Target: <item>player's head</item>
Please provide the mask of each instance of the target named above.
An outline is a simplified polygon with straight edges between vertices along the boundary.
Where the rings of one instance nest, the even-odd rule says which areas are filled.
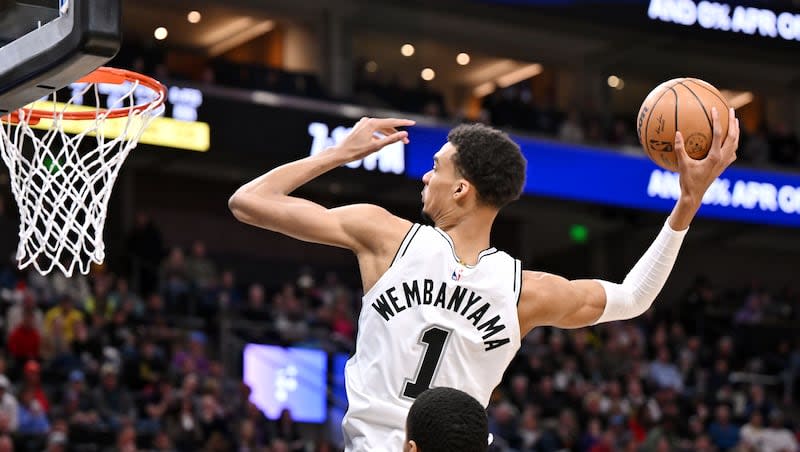
[[[427,390],[417,397],[408,414],[406,424],[406,439],[404,443],[404,452],[485,452],[488,448],[488,420],[483,406],[475,399],[462,391],[450,388],[439,387]]]
[[[422,195],[423,213],[435,222],[442,217],[455,216],[480,206],[496,210],[519,198],[525,182],[526,162],[518,146],[503,132],[481,124],[460,125],[449,132],[448,141],[434,156],[434,168],[423,176],[424,187]]]

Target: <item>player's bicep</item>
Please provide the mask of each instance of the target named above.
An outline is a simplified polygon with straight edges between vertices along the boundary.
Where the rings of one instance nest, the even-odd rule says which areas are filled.
[[[307,200],[289,196],[276,196],[266,197],[245,192],[236,194],[229,204],[231,211],[238,220],[245,223],[287,235],[300,240],[352,249],[355,245],[355,241],[345,233],[338,215],[332,214],[330,210],[320,205]]]
[[[595,280],[568,280],[562,277],[542,272],[523,271],[522,291],[518,308],[521,330],[524,335],[536,326],[553,326],[563,328],[579,328],[594,324],[601,315],[605,306],[605,289]]]
[[[399,220],[384,209],[373,205],[365,204],[351,205],[330,209],[305,199],[288,196],[275,196],[267,197],[246,193],[239,193],[230,203],[231,209],[237,219],[245,223],[271,230],[304,241],[346,248],[357,252],[363,249],[370,249],[381,236],[380,231],[388,229]]]

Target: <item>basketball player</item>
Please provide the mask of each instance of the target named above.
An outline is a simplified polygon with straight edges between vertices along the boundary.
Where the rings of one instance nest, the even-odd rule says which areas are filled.
[[[485,452],[488,448],[488,420],[484,407],[474,398],[462,391],[446,387],[437,387],[425,391],[417,397],[410,408],[406,422],[406,437],[403,447],[403,452]]]
[[[721,136],[718,112],[712,113],[715,135],[708,157],[696,161],[687,156],[681,135],[676,133],[675,148],[679,160],[681,195],[660,233],[621,284],[598,280],[568,280],[555,275],[521,269],[520,261],[490,246],[491,226],[501,208],[521,196],[527,164],[518,146],[503,133],[482,125],[459,126],[449,133],[448,140],[434,156],[431,170],[423,176],[422,210],[433,226],[414,224],[374,205],[360,204],[328,209],[308,200],[290,196],[295,189],[330,170],[365,157],[396,141],[408,142],[408,133],[396,129],[414,125],[411,120],[362,118],[339,144],[318,154],[280,166],[242,186],[229,200],[229,206],[238,220],[302,240],[351,249],[358,259],[364,294],[355,354],[346,364],[346,384],[349,407],[343,423],[347,451],[400,451],[403,443],[404,421],[413,400],[428,388],[442,386],[459,388],[485,405],[520,345],[520,338],[537,326],[576,328],[635,317],[647,311],[667,279],[688,228],[709,185],[735,160],[739,134],[738,123],[732,110],[726,115],[730,125],[727,136]]]

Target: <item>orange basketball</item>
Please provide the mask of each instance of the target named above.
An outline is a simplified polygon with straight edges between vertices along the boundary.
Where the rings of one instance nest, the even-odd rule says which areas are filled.
[[[712,124],[712,107],[716,107],[723,136],[728,132],[728,103],[716,88],[705,81],[693,78],[677,78],[663,83],[651,91],[642,104],[637,119],[637,131],[640,143],[651,160],[661,167],[673,171],[678,171],[677,159],[673,149],[676,130],[680,131],[683,137],[685,148],[689,156],[695,159],[703,159],[709,151],[713,139]]]

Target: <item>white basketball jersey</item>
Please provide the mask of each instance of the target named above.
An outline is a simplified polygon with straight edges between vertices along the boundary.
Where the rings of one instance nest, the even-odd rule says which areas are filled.
[[[520,346],[520,338],[517,308],[521,286],[521,263],[504,252],[491,248],[480,253],[478,262],[474,267],[460,264],[450,237],[441,229],[414,224],[405,237],[391,266],[364,296],[360,316],[356,352],[346,365],[346,384],[349,406],[343,425],[347,451],[401,451],[405,432],[406,415],[415,398],[429,387],[453,387],[468,393],[487,407],[492,392]]]

